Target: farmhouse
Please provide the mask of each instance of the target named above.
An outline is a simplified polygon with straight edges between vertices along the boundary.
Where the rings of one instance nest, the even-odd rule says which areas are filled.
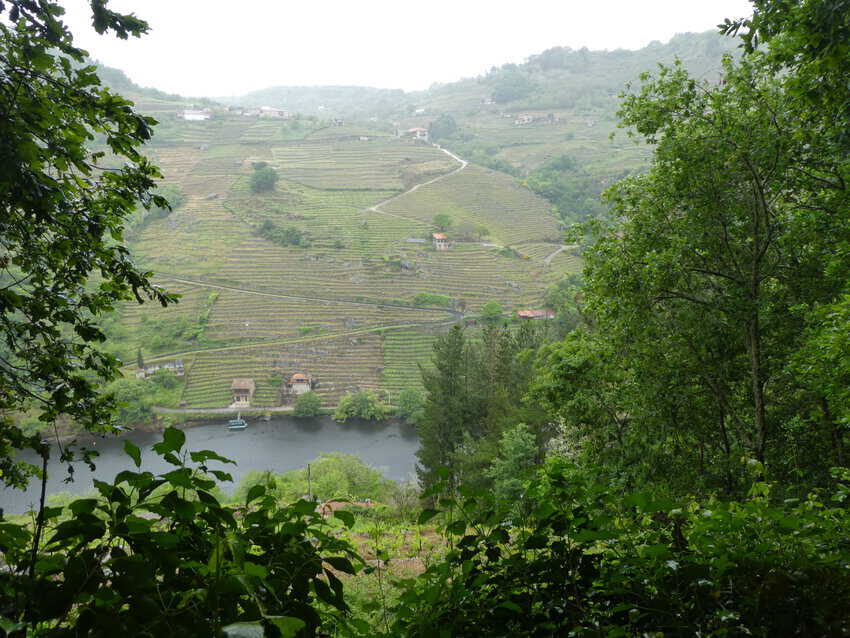
[[[526,320],[549,320],[554,319],[556,314],[554,310],[548,309],[529,309],[527,310],[521,310],[517,312],[517,316],[521,319]]]
[[[407,130],[406,135],[411,137],[415,140],[419,140],[428,141],[428,129],[420,127],[415,127]]]
[[[201,110],[186,109],[181,112],[180,116],[186,121],[200,121],[209,120],[212,114],[209,109]]]
[[[236,378],[232,380],[231,388],[233,399],[231,407],[249,407],[256,388],[253,378]]]
[[[450,241],[447,236],[443,233],[433,233],[432,238],[434,246],[437,250],[447,250],[450,245]]]
[[[529,114],[518,114],[514,122],[515,125],[525,125],[530,124],[534,122],[534,117]]]
[[[301,373],[295,373],[285,380],[281,389],[282,396],[291,395],[298,396],[312,390],[317,384],[316,380],[312,375]]]

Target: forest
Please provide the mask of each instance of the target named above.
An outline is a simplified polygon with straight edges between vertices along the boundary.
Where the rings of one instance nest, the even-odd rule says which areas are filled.
[[[396,407],[420,435],[416,486],[394,486],[353,458],[323,455],[318,485],[307,472],[255,473],[228,498],[219,487],[232,479],[224,451],[187,449],[185,432],[168,426],[152,451],[171,468],[159,474],[146,470],[139,448],[126,439],[127,468],[83,498],[42,501],[31,517],[0,514],[0,631],[6,636],[347,636],[356,637],[513,636],[850,636],[850,474],[847,426],[850,415],[850,84],[850,13],[845,0],[752,0],[752,16],[717,27],[742,43],[715,78],[695,74],[678,61],[643,71],[619,96],[618,125],[651,153],[650,164],[601,190],[569,156],[554,158],[528,176],[532,189],[546,192],[581,252],[585,269],[549,290],[558,320],[510,322],[493,310],[472,325],[455,325],[434,339],[431,365],[421,367],[422,393],[407,392]],[[156,184],[161,172],[143,154],[156,122],[102,82],[65,25],[58,0],[0,0],[0,155],[0,481],[11,488],[39,482],[52,448],[13,417],[36,410],[46,429],[67,418],[92,432],[109,433],[126,401],[103,389],[121,377],[121,362],[104,347],[103,319],[127,301],[170,305],[178,300],[135,262],[125,242],[142,224],[168,215],[174,195]],[[149,25],[92,0],[92,21],[99,33],[141,38]],[[516,67],[492,72],[496,102],[519,99],[533,90]],[[386,412],[376,395],[362,393],[338,408],[337,419]],[[528,64],[563,71],[587,54],[551,49]],[[307,242],[297,230],[268,224],[257,230],[281,245]],[[43,466],[20,461],[21,450],[35,451]],[[162,375],[154,391],[168,393],[173,380]],[[394,568],[393,552],[403,553],[409,569]],[[272,187],[256,165],[258,191]],[[313,414],[320,408],[310,396],[300,408]],[[89,148],[97,135],[111,155]],[[61,446],[64,461],[76,452]]]

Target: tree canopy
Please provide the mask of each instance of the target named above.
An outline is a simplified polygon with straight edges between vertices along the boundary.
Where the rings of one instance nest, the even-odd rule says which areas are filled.
[[[151,273],[137,268],[122,241],[125,222],[138,206],[167,208],[168,201],[152,191],[160,172],[138,152],[138,147],[151,137],[154,119],[138,114],[128,100],[102,87],[94,69],[61,20],[63,9],[53,0],[6,0],[0,3],[0,57],[4,63],[0,85],[0,152],[3,168],[0,172],[0,382],[0,409],[5,413],[35,410],[46,425],[64,414],[88,428],[108,428],[115,402],[99,390],[103,382],[115,378],[120,362],[97,347],[105,338],[97,319],[115,309],[118,302],[151,299],[165,305],[175,299],[150,282]],[[134,16],[109,11],[105,2],[92,2],[93,24],[99,33],[111,32],[123,39],[145,33],[148,25]],[[26,439],[5,419],[0,431],[0,470],[3,482],[19,484],[24,480],[20,467],[9,459],[9,449],[37,443]]]

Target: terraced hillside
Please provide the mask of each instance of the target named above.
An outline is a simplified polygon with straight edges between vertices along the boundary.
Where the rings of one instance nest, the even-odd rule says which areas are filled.
[[[180,190],[186,201],[169,215],[148,224],[132,247],[137,260],[157,273],[160,283],[184,296],[179,304],[167,309],[129,307],[111,329],[114,351],[130,362],[139,348],[148,363],[180,357],[187,364],[182,404],[193,409],[227,406],[232,378],[251,377],[256,384],[255,406],[279,405],[282,378],[297,371],[313,374],[325,404],[333,406],[343,393],[363,388],[394,392],[419,384],[418,363],[428,361],[433,336],[494,298],[508,310],[539,305],[548,286],[561,278],[564,268],[545,259],[559,248],[560,233],[546,203],[505,175],[461,163],[434,146],[420,145],[360,125],[319,128],[304,125],[298,138],[288,123],[220,116],[208,122],[169,122],[169,136],[151,149],[169,184]],[[436,251],[430,241],[433,215],[446,212],[457,225],[470,221],[490,231],[484,243],[456,241],[448,251]],[[267,161],[281,176],[273,192],[256,194],[249,189],[253,162]],[[299,245],[280,245],[261,234],[268,225],[299,233]],[[509,242],[519,250],[503,249]]]

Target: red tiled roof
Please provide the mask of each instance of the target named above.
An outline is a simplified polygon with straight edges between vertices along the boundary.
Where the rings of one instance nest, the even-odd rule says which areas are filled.
[[[432,235],[433,239],[438,240],[444,240],[449,239],[446,237],[448,236],[443,233],[433,233]]]
[[[252,378],[234,378],[231,385],[231,390],[235,390],[239,389],[255,391],[255,384]]]
[[[555,316],[555,312],[553,310],[539,309],[533,309],[531,310],[521,310],[517,312],[518,317],[531,319],[538,318],[552,318]]]
[[[291,378],[291,382],[306,381],[308,381],[308,376],[304,374],[300,373],[294,373]]]

